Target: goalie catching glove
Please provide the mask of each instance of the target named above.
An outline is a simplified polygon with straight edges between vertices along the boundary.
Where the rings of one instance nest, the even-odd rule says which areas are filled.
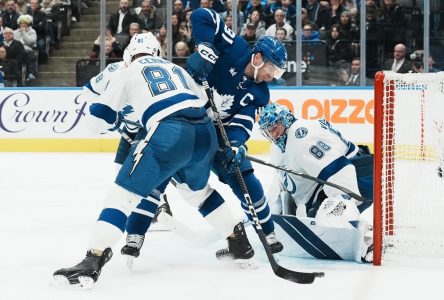
[[[227,171],[231,173],[235,171],[235,167],[241,165],[247,154],[247,148],[244,144],[239,147],[225,147],[222,151],[224,155],[224,159],[223,164]]]
[[[203,81],[208,75],[211,71],[218,58],[219,53],[215,47],[209,43],[204,42],[199,44],[196,51],[188,58],[187,62],[188,66],[187,70],[194,79],[199,81]]]

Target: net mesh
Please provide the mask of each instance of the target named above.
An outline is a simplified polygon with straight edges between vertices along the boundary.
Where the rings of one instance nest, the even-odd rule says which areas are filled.
[[[394,259],[407,256],[430,257],[444,257],[444,180],[438,176],[437,167],[442,164],[443,154],[443,133],[439,129],[439,124],[444,121],[444,73],[424,74],[400,74],[388,72],[384,74],[384,86],[382,132],[382,210],[383,260]]]

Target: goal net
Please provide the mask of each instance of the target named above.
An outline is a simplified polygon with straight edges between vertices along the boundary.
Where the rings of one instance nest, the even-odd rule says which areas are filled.
[[[382,260],[400,260],[408,256],[423,257],[444,257],[444,178],[440,178],[437,170],[443,164],[444,146],[444,73],[412,74],[400,74],[392,72],[378,72],[375,78],[375,121],[374,144],[375,148],[374,193],[374,265],[380,265]]]

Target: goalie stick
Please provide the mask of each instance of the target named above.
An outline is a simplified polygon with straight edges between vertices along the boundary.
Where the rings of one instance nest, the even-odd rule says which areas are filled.
[[[266,162],[260,159],[247,155],[246,158],[247,159],[251,161],[280,170],[314,181],[320,184],[327,185],[336,188],[351,197],[359,201],[364,203],[368,202],[372,202],[372,200],[363,197],[357,194],[346,188],[331,182],[326,181],[312,176],[289,169],[284,166],[278,166],[268,162]]]
[[[244,198],[248,206],[248,208],[252,216],[253,223],[260,240],[264,248],[274,273],[279,277],[296,283],[307,284],[313,283],[316,277],[323,277],[325,272],[299,272],[287,269],[279,265],[274,257],[266,240],[266,237],[259,222],[257,214],[252,203],[252,201],[241,173],[239,166],[236,165],[234,171],[238,182],[243,193]],[[206,79],[202,83],[208,98],[210,102],[212,111],[225,146],[230,147],[230,143],[222,122],[221,118],[214,101],[213,94]]]

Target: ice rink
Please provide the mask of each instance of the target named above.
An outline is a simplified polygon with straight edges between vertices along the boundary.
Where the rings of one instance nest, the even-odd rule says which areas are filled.
[[[444,262],[436,260],[393,262],[377,267],[350,262],[293,259],[281,257],[280,264],[289,269],[308,271],[325,271],[326,277],[317,279],[312,285],[298,285],[275,276],[252,228],[248,228],[249,237],[255,247],[259,269],[245,270],[216,261],[214,252],[225,246],[225,241],[221,240],[211,243],[189,243],[173,232],[149,232],[140,257],[136,259],[133,270],[127,269],[125,259],[119,254],[123,241],[113,249],[114,257],[104,268],[98,283],[93,290],[61,290],[51,286],[52,274],[56,269],[72,266],[82,260],[86,252],[91,230],[99,214],[106,194],[113,181],[115,170],[112,154],[84,153],[0,153],[0,235],[2,239],[0,250],[0,300],[45,300],[92,299],[96,300],[153,299],[197,300],[202,299],[304,299],[311,300],[322,299],[335,300],[400,299],[404,300],[433,299],[442,299],[442,283],[444,279]],[[196,230],[209,231],[198,214],[171,191],[169,197],[174,216]],[[256,166],[258,176],[267,188],[271,180],[272,168]],[[223,194],[231,201],[233,208],[237,208],[237,202],[227,189]],[[227,188],[219,184],[219,188]]]

